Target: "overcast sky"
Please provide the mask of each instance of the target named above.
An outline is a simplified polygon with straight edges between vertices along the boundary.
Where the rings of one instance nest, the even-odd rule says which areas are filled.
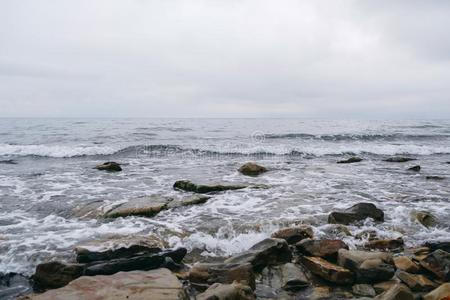
[[[0,0],[0,116],[67,117],[245,117],[412,118],[450,118],[450,0],[365,1],[233,0],[180,1],[176,0]]]

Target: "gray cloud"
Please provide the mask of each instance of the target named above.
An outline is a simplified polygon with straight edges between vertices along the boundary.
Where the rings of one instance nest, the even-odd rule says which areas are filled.
[[[126,116],[149,117],[171,116],[176,117],[293,116],[304,117],[448,117],[450,113],[450,40],[445,32],[450,26],[450,5],[448,1],[270,1],[266,0],[222,1],[175,1],[63,0],[58,1],[7,0],[0,2],[0,116],[100,116],[105,117]]]

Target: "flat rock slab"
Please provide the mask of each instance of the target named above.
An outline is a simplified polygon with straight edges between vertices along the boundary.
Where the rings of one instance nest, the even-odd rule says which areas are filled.
[[[342,249],[350,249],[344,242],[340,240],[322,239],[323,240],[304,239],[296,244],[295,246],[298,251],[308,256],[314,256],[328,258],[336,258],[339,250]]]
[[[173,200],[173,198],[155,197],[150,196],[140,198],[132,199],[114,208],[106,213],[104,217],[108,218],[112,218],[132,216],[140,216],[151,217],[157,214],[161,211],[167,209],[168,204]]]
[[[319,257],[312,257],[302,256],[302,264],[310,271],[314,274],[328,281],[333,283],[346,285],[354,283],[354,274],[349,270],[340,266],[331,263]]]
[[[450,298],[450,283],[445,283],[440,286],[424,296],[423,297],[424,300],[449,300]]]
[[[269,267],[265,268],[262,273],[261,280],[262,284],[269,286],[275,290],[283,289],[289,291],[294,291],[308,287],[310,283],[303,271],[298,265],[291,263],[287,263],[279,266]]]
[[[189,272],[189,279],[192,285],[198,289],[202,290],[207,288],[215,283],[230,284],[234,282],[238,282],[248,286],[254,289],[255,287],[255,275],[253,271],[253,267],[250,263],[238,264],[216,263],[195,263]]]
[[[424,292],[433,290],[437,285],[424,276],[423,275],[411,274],[403,271],[399,271],[401,272],[398,272],[397,277],[403,282],[413,291],[420,292]]]
[[[126,272],[122,272],[109,276],[81,277],[73,281],[63,288],[48,291],[42,294],[30,296],[27,299],[34,300],[121,300],[125,299],[130,300],[185,300],[189,299],[180,281],[168,269],[158,269],[152,271],[144,272],[140,271]]]
[[[176,189],[189,192],[202,193],[200,194],[209,193],[215,193],[230,190],[236,190],[243,189],[248,187],[248,185],[234,184],[227,184],[223,183],[219,184],[195,184],[190,181],[186,180],[181,180],[175,182],[173,186],[175,190]]]

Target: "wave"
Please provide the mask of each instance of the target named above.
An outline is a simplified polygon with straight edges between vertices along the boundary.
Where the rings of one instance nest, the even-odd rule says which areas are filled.
[[[311,140],[334,141],[384,141],[407,140],[434,140],[446,138],[450,138],[450,135],[446,134],[431,134],[427,135],[423,134],[332,134],[334,135],[326,134],[320,135],[322,134],[313,135],[315,134],[297,133],[289,133],[287,134],[269,134],[265,135],[265,138],[270,139],[296,139]]]
[[[64,158],[80,156],[103,155],[113,154],[121,150],[120,148],[116,148],[108,146],[73,146],[51,145],[20,145],[0,144],[0,156],[36,156],[47,157]]]

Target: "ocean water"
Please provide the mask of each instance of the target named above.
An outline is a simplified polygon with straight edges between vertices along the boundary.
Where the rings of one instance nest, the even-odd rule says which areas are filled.
[[[296,223],[313,224],[316,236],[334,236],[326,222],[329,212],[360,202],[372,202],[385,211],[386,222],[377,225],[368,220],[361,226],[348,226],[355,235],[365,230],[375,230],[381,238],[403,237],[407,245],[412,246],[431,240],[450,240],[450,138],[450,120],[374,121],[347,121],[284,119],[0,119],[0,272],[17,272],[30,276],[38,263],[52,259],[71,259],[73,246],[84,241],[116,235],[159,235],[173,246],[184,246],[191,250],[197,249],[205,256],[224,256],[243,251],[281,227]],[[172,189],[174,181],[188,179],[198,183],[219,182],[268,184],[269,189],[246,189],[215,194],[207,203],[164,211],[152,218],[130,217],[111,220],[79,219],[73,215],[74,208],[96,200],[119,202],[146,195],[177,196],[187,194]],[[248,161],[255,161],[271,169],[260,177],[246,177],[237,172],[238,167]],[[427,229],[409,217],[414,210],[425,210],[435,215],[440,225]],[[123,172],[110,173],[93,170],[94,165],[107,161],[116,161],[123,164]],[[389,163],[382,160],[393,155],[411,156],[418,160],[405,163]],[[335,164],[353,154],[362,157],[365,161],[355,164]],[[353,247],[365,241],[345,236],[345,240]],[[422,172],[414,173],[405,169],[418,164],[422,166]],[[429,175],[447,177],[442,180],[426,180]]]

